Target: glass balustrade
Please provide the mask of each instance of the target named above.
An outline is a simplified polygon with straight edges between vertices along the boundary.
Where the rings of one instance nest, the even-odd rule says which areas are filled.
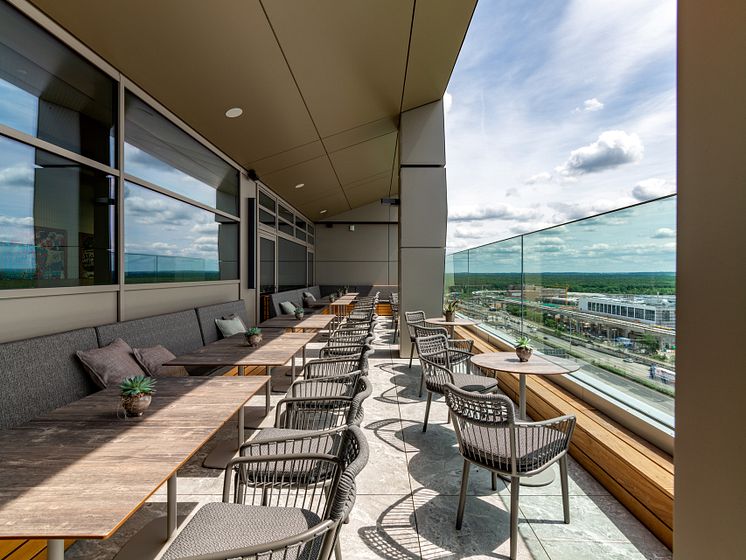
[[[478,321],[482,328],[512,344],[520,336],[528,336],[537,353],[571,359],[582,366],[573,377],[666,426],[673,427],[676,373],[676,195],[447,255],[444,297],[461,300],[460,314]]]

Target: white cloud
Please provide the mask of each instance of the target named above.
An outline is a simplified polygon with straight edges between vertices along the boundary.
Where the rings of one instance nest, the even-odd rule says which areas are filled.
[[[617,200],[600,200],[592,202],[572,203],[556,203],[552,204],[552,208],[555,212],[554,217],[557,223],[575,220],[598,214],[622,207],[626,205],[623,201]]]
[[[32,166],[16,165],[17,166],[7,167],[0,169],[0,187],[13,188],[21,188],[33,186],[34,182],[34,170]]]
[[[527,184],[546,183],[551,181],[552,177],[551,173],[547,172],[543,172],[533,175],[525,180],[524,183]]]
[[[18,217],[0,216],[0,225],[9,226],[34,226],[34,217]]]
[[[519,220],[536,218],[539,215],[537,211],[505,205],[497,205],[499,206],[477,208],[473,210],[464,212],[457,212],[449,216],[448,222],[467,222],[498,219],[499,220]]]
[[[639,201],[646,201],[668,195],[676,192],[676,183],[665,179],[655,178],[651,178],[639,182],[632,190],[632,196]]]
[[[676,238],[676,232],[671,228],[659,228],[656,232],[652,237],[657,239]]]
[[[574,109],[573,113],[590,112],[594,112],[599,111],[604,108],[604,103],[600,101],[595,97],[584,101],[583,108],[577,107]]]
[[[557,172],[565,176],[574,176],[602,171],[620,166],[625,164],[638,162],[642,159],[644,152],[644,147],[641,140],[637,134],[629,134],[620,130],[610,130],[602,133],[596,141],[591,144],[572,151],[567,161],[562,165],[556,168]]]

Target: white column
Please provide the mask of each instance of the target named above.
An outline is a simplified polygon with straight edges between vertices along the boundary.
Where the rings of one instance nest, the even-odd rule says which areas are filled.
[[[429,316],[440,316],[442,309],[444,277],[447,216],[447,190],[445,168],[444,114],[442,100],[412,110],[402,113],[400,128],[400,198],[399,221],[399,269],[400,307],[402,331],[400,350],[401,356],[409,356],[410,344],[406,329],[404,311],[423,310]]]

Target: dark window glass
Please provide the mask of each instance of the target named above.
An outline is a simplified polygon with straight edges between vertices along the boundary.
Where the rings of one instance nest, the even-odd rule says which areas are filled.
[[[4,137],[0,136],[0,289],[73,286],[116,283],[114,238],[116,213],[115,180],[110,175]]]
[[[308,261],[308,273],[307,271],[308,279],[307,281],[309,286],[314,285],[314,253],[308,251],[307,255]]]
[[[125,143],[124,150],[125,172],[222,211],[237,215],[239,175],[238,171],[131,93],[127,92],[125,99]]]
[[[274,293],[275,289],[275,241],[260,236],[260,293]]]
[[[312,235],[308,235],[308,236],[307,240],[309,244],[313,245],[315,241],[314,237]]]
[[[259,205],[274,213],[276,212],[276,205],[275,200],[260,190],[258,195],[259,201]]]
[[[291,224],[293,224],[294,220],[294,216],[292,212],[288,209],[282,205],[280,203],[279,208],[279,216]]]
[[[306,286],[306,250],[304,246],[283,238],[278,238],[278,287],[280,292],[293,289],[301,288]]]
[[[301,230],[296,228],[295,237],[302,241],[305,241],[306,239],[306,233]]]
[[[259,212],[259,222],[270,227],[275,228],[276,223],[276,219],[274,215],[260,208],[258,214]]]
[[[282,232],[287,234],[291,236],[294,236],[295,231],[293,226],[284,222],[284,221],[280,220],[278,224],[278,229]]]
[[[0,5],[0,123],[110,166],[115,166],[114,159],[117,87],[115,81],[3,1]]]
[[[238,278],[238,240],[239,224],[224,217],[128,182],[125,186],[125,282],[130,283],[199,281],[210,280],[234,280]]]
[[[307,230],[309,234],[315,234],[315,229],[314,227],[310,222],[307,226]]]
[[[303,231],[307,230],[306,229],[306,223],[303,219],[296,215],[295,222],[296,227]]]
[[[655,321],[655,311],[653,310],[645,310],[645,320],[653,322]]]

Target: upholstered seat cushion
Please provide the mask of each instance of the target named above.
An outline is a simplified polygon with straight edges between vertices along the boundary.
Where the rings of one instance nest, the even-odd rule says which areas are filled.
[[[495,388],[498,384],[496,379],[480,375],[474,375],[457,373],[453,373],[453,377],[454,385],[459,388],[467,391],[478,392],[484,392]],[[426,378],[427,388],[441,393],[443,389],[441,384],[437,382],[432,378]]]
[[[234,316],[223,317],[215,320],[215,323],[223,338],[228,338],[236,334],[246,332],[246,327],[240,316],[232,315]]]
[[[282,313],[282,314],[289,315],[294,313],[295,311],[296,306],[292,302],[286,301],[282,301],[284,302],[280,302],[279,306]]]
[[[163,556],[161,560],[174,560],[186,557],[258,545],[283,539],[300,534],[321,522],[320,517],[314,513],[305,509],[243,505],[218,502],[204,505],[176,537]],[[287,555],[279,552],[281,558],[289,560],[299,560],[316,557],[321,543],[318,539],[298,548],[291,549]]]
[[[510,427],[506,424],[498,427],[486,427],[471,425],[461,433],[464,447],[464,455],[469,459],[477,463],[485,465],[507,472],[511,472],[510,433]],[[518,472],[525,472],[536,469],[553,458],[558,445],[565,437],[563,433],[555,429],[543,427],[537,427],[530,430],[517,430],[517,466]]]

